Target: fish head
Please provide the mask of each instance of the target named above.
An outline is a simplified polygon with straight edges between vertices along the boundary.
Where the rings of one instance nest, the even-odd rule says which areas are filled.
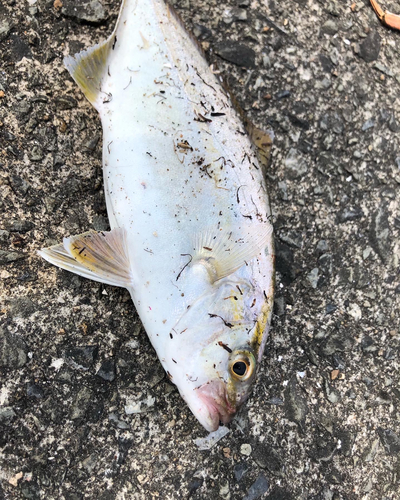
[[[203,366],[204,374],[211,376],[206,382],[201,385],[191,389],[185,396],[189,406],[194,414],[203,426],[209,431],[214,431],[219,427],[220,423],[225,424],[230,423],[242,405],[247,399],[252,385],[255,379],[257,364],[253,352],[247,347],[236,349],[227,355],[217,356],[213,353],[215,362],[211,371],[207,366]],[[211,374],[214,370],[215,375]]]
[[[170,379],[176,384],[182,397],[187,403],[193,413],[207,431],[215,431],[221,423],[226,424],[231,421],[248,396],[256,376],[257,368],[263,347],[270,313],[265,311],[264,295],[249,284],[240,283],[239,292],[236,283],[225,280],[211,293],[206,293],[197,299],[189,308],[171,331],[163,362]]]

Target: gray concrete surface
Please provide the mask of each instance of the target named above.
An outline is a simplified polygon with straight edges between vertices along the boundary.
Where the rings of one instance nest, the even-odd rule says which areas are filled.
[[[400,98],[400,33],[381,27],[366,0],[263,0],[179,0],[177,8],[189,28],[201,39],[210,60],[217,64],[242,105],[255,122],[276,132],[268,178],[277,239],[277,295],[272,332],[252,397],[226,435],[209,450],[200,450],[194,440],[206,435],[165,376],[143,330],[126,291],[96,284],[51,267],[35,255],[36,248],[60,241],[66,235],[107,227],[101,172],[101,127],[96,115],[63,68],[62,57],[105,38],[114,25],[119,2],[94,0],[5,0],[0,5],[0,260],[1,264],[0,353],[0,499],[194,499],[392,500],[400,498],[399,270]],[[398,3],[386,4],[393,11],[400,10]]]

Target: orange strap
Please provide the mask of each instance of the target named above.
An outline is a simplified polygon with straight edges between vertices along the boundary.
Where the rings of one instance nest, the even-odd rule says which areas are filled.
[[[391,28],[395,29],[400,30],[400,16],[395,14],[393,14],[387,11],[383,11],[382,9],[376,0],[370,0],[372,6],[376,14],[382,23]]]

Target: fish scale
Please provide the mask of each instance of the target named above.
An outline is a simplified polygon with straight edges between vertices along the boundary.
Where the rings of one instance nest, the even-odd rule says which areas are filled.
[[[66,66],[87,97],[99,112],[103,129],[103,165],[105,192],[111,232],[98,234],[93,232],[67,238],[62,244],[40,251],[41,255],[50,262],[80,275],[128,289],[148,335],[167,373],[202,425],[208,430],[216,430],[220,421],[228,423],[249,394],[267,337],[273,301],[274,273],[274,253],[269,203],[261,166],[249,137],[227,93],[209,67],[197,45],[187,33],[177,15],[163,0],[124,0],[115,30],[105,42],[66,60]],[[266,136],[253,127],[258,148]]]

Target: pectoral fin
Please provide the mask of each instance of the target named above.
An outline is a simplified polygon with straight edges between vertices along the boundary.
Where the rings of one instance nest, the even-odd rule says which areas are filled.
[[[212,265],[216,273],[216,281],[230,275],[259,255],[266,247],[272,236],[273,228],[269,222],[259,223],[246,228],[240,235],[233,232],[219,229],[206,231],[197,235],[194,240],[193,245],[194,254],[192,261],[204,259]]]
[[[44,259],[53,264],[64,269],[75,273],[86,278],[115,286],[128,287],[133,287],[133,282],[127,246],[126,233],[125,229],[121,228],[117,228],[109,232],[96,232],[92,231],[64,239],[62,244],[43,249],[38,252]]]

